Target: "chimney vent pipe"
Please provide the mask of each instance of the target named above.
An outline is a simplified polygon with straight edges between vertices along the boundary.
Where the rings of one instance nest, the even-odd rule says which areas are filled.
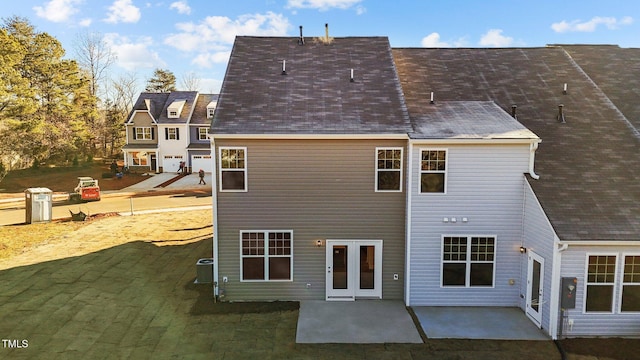
[[[325,38],[327,44],[329,41],[329,30],[328,23],[325,23]]]
[[[515,104],[513,104],[511,108],[511,116],[515,119],[517,119],[517,115],[516,113],[517,109],[517,105]]]
[[[283,75],[287,75],[286,70],[286,60],[282,60],[282,72],[281,74]]]
[[[564,83],[563,90],[563,94],[566,95],[568,90],[568,87],[567,83]]]
[[[430,95],[430,104],[434,104],[434,92],[431,92]]]
[[[354,70],[352,67],[350,70],[350,82],[354,82]]]

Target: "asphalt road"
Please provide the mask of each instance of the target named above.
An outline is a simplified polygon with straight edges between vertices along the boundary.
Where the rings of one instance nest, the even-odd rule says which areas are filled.
[[[89,215],[113,212],[125,213],[145,211],[198,206],[209,206],[213,203],[210,192],[194,191],[180,191],[180,192],[169,194],[149,195],[148,193],[143,196],[139,194],[112,194],[108,196],[104,196],[100,201],[76,204],[70,204],[66,201],[54,201],[52,211],[52,220],[70,217],[70,211],[77,213],[81,211]],[[24,201],[5,205],[0,209],[0,225],[8,225],[25,223],[26,214],[25,203]]]

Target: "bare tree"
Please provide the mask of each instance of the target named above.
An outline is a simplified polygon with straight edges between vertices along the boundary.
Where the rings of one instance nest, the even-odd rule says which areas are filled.
[[[134,102],[140,92],[140,85],[137,77],[135,73],[126,73],[121,75],[116,79],[111,81],[107,90],[107,99],[103,111],[105,125],[104,130],[101,135],[103,141],[102,144],[103,152],[110,155],[114,154],[124,143],[124,124],[129,114],[133,108]]]
[[[106,72],[111,65],[116,61],[116,56],[105,41],[103,35],[99,33],[86,31],[78,33],[74,43],[75,55],[77,61],[81,68],[85,70],[89,75],[90,87],[91,95],[98,97],[98,91],[100,83],[105,79]]]
[[[181,90],[186,91],[198,91],[200,87],[200,80],[194,72],[189,72],[184,74],[183,75],[181,81]]]

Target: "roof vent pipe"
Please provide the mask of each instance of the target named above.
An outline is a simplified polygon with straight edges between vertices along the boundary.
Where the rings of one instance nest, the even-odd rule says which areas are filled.
[[[567,83],[564,83],[563,90],[563,94],[566,95],[567,93],[568,87]]]
[[[350,82],[354,82],[354,70],[352,67],[350,70]]]
[[[559,104],[561,105],[558,105],[558,121],[561,123],[566,123],[565,118],[563,111],[563,110],[564,105],[563,104]]]
[[[305,40],[304,42],[303,31],[303,26],[299,26],[300,34],[298,42],[299,45],[304,45]]]
[[[281,74],[283,75],[287,75],[286,70],[286,60],[282,60],[282,72]]]
[[[325,40],[328,45],[329,42],[329,32],[328,23],[325,23]]]
[[[516,110],[517,112],[517,105],[513,104],[511,108],[511,116],[515,119],[517,119]]]
[[[434,92],[431,92],[430,95],[430,104],[434,104]]]

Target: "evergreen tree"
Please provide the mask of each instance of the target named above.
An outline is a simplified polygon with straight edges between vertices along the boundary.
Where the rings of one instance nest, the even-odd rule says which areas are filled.
[[[145,90],[148,92],[169,92],[176,91],[176,77],[171,71],[162,69],[155,69],[153,76],[147,81],[147,85]]]

